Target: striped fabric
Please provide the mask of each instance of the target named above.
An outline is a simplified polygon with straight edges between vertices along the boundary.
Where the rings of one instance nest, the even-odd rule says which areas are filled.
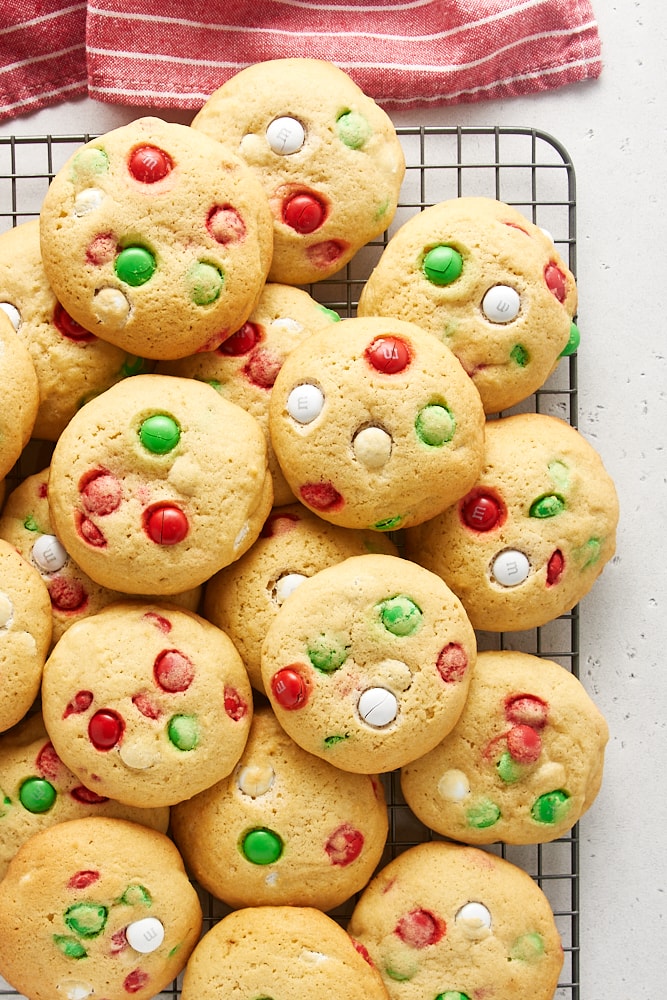
[[[85,32],[87,4],[82,0],[67,3],[62,0],[0,0],[0,120],[31,112],[48,105],[87,93],[87,76],[85,42]]]
[[[389,110],[466,102],[532,93],[599,76],[601,70],[600,38],[589,0],[369,0],[314,3],[309,0],[162,0],[91,0],[66,6],[56,0],[5,0],[0,19],[0,117],[17,114],[87,90],[91,97],[112,103],[197,110],[214,89],[246,65],[267,59],[306,56],[330,60],[346,71],[363,89]]]

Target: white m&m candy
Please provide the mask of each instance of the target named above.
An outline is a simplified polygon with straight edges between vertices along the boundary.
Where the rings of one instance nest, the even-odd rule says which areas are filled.
[[[297,386],[290,392],[287,402],[287,411],[292,418],[299,423],[304,424],[310,423],[317,418],[321,412],[324,404],[324,395],[319,387],[310,383],[305,383]]]
[[[143,954],[151,953],[159,948],[163,941],[165,932],[162,924],[156,917],[146,917],[128,925],[126,932],[127,941],[132,949]]]
[[[364,721],[375,728],[381,728],[388,725],[395,720],[398,713],[398,703],[395,695],[387,689],[380,687],[373,687],[365,690],[361,695],[358,702],[358,708],[359,714]]]
[[[266,130],[267,141],[272,151],[281,155],[289,155],[295,153],[303,146],[305,139],[305,130],[299,121],[291,117],[283,116],[275,119],[269,124]]]
[[[518,550],[507,549],[499,553],[493,561],[491,571],[493,579],[502,586],[511,587],[521,584],[526,580],[530,572],[530,564],[526,555]]]
[[[34,544],[31,552],[32,558],[37,568],[44,572],[56,572],[64,566],[68,559],[68,555],[65,549],[55,535],[50,535],[44,534],[39,537]]]
[[[483,297],[481,309],[486,318],[493,323],[508,323],[515,319],[520,309],[520,298],[518,293],[512,286],[497,285],[490,288]]]

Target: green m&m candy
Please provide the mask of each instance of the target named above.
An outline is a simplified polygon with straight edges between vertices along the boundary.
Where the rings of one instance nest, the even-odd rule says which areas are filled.
[[[139,438],[141,443],[146,450],[155,454],[165,454],[173,450],[180,440],[180,428],[177,422],[167,414],[154,414],[143,421],[139,429]]]

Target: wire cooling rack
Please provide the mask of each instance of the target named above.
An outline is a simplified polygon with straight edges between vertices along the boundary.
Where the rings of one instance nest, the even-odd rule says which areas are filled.
[[[555,138],[536,129],[520,127],[440,127],[411,126],[397,128],[405,152],[407,167],[397,214],[389,231],[363,248],[339,275],[307,287],[312,296],[344,317],[355,316],[359,293],[392,233],[412,215],[443,200],[464,196],[490,196],[513,206],[550,233],[564,260],[576,276],[576,207],[574,167],[566,150]],[[577,826],[567,836],[547,844],[527,846],[492,845],[489,849],[526,870],[541,887],[550,901],[562,940],[565,960],[555,1000],[580,1000],[579,951],[579,849]],[[72,153],[92,136],[74,135],[0,138],[0,232],[37,216],[50,180]],[[543,627],[522,632],[498,634],[477,632],[479,649],[515,649],[552,659],[579,676],[579,613],[577,608]],[[577,364],[575,355],[563,360],[544,387],[511,412],[527,410],[552,414],[577,427]],[[389,835],[382,865],[412,845],[438,837],[416,819],[402,797],[397,772],[383,776],[389,808]],[[201,890],[205,931],[229,909]],[[353,899],[330,914],[344,926],[355,904]],[[22,468],[20,463],[7,480],[8,491],[34,469]],[[180,979],[160,996],[176,1000],[180,997]],[[17,997],[16,993],[0,980],[0,996]]]

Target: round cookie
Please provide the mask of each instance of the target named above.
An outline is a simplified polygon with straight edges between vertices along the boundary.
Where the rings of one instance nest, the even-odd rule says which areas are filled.
[[[282,729],[268,705],[255,711],[247,745],[233,773],[218,784],[171,808],[171,831],[188,869],[200,885],[232,908],[260,905],[312,906],[326,911],[342,904],[367,884],[382,856],[388,832],[388,816],[383,789],[375,776],[347,773],[301,749]]]
[[[191,796],[224,778],[235,766],[246,743],[252,715],[252,693],[245,669],[231,640],[215,626],[196,615],[170,605],[129,601],[110,606],[70,627],[60,640],[45,663],[42,684],[42,706],[45,725],[58,756],[90,790],[128,805],[144,807],[170,805]]]
[[[123,378],[147,371],[149,366],[145,361],[97,338],[74,321],[56,299],[47,281],[42,262],[38,219],[21,224],[0,235],[0,309],[5,311],[12,321],[18,335],[29,351],[36,372],[39,388],[39,405],[32,435],[43,440],[55,441],[76,411],[92,397]]]
[[[97,613],[104,607],[126,597],[122,592],[103,587],[93,581],[71,558],[53,531],[48,502],[48,484],[50,469],[46,469],[27,477],[12,491],[0,516],[0,537],[10,542],[39,573],[48,590],[52,623],[51,645],[55,644],[70,625],[84,617]],[[191,611],[197,611],[204,588],[199,586],[169,597],[169,601]],[[145,597],[147,601],[156,599],[155,595]]]
[[[40,712],[28,717],[0,738],[0,880],[4,877],[8,864],[19,848],[31,835],[57,823],[87,816],[102,816],[126,819],[166,833],[169,825],[169,807],[150,808],[127,806],[91,791],[62,763],[49,739]]]
[[[0,537],[0,733],[9,729],[27,714],[39,692],[43,669],[51,639],[51,626],[50,603],[48,592],[38,573],[11,545]]]
[[[442,577],[460,598],[475,629],[494,631],[524,630],[540,626],[569,611],[590,589],[614,552],[619,511],[616,489],[597,452],[581,433],[561,419],[538,413],[524,413],[487,422],[484,468],[473,488],[460,502],[425,524],[406,532],[406,551],[410,558]]]
[[[233,995],[262,999],[303,997],[305,989],[310,1000],[388,1000],[378,973],[364,959],[341,926],[320,910],[307,907],[258,906],[236,910],[225,917],[205,934],[190,958],[185,971],[181,996],[185,1000],[214,1000]],[[230,983],[235,984],[230,994]]]
[[[169,595],[197,586],[245,552],[258,535],[272,505],[272,482],[268,472],[265,435],[257,421],[246,411],[222,398],[213,388],[195,380],[150,373],[122,381],[88,403],[69,423],[52,452],[48,497],[54,531],[69,554],[93,580],[103,586],[128,593]]]
[[[261,671],[261,647],[269,627],[287,596],[305,579],[322,569],[353,555],[368,553],[398,554],[396,546],[389,536],[377,532],[342,528],[325,521],[300,504],[295,503],[275,509],[264,524],[259,538],[245,555],[213,576],[204,586],[203,615],[226,632],[235,644],[243,660],[254,688],[264,693]]]
[[[14,988],[32,1000],[85,1000],[89,997],[125,1000],[129,993],[138,1000],[149,1000],[170,984],[182,970],[199,937],[203,919],[197,893],[186,876],[179,852],[163,833],[121,819],[90,817],[60,823],[34,835],[21,847],[10,864],[0,893],[0,972]]]
[[[341,269],[360,248],[382,233],[393,220],[405,171],[405,157],[391,118],[342,70],[328,61],[303,58],[289,58],[263,61],[244,68],[212,94],[192,121],[192,126],[230,146],[257,175],[268,197],[273,215],[274,257],[268,280],[298,285],[320,281]]]
[[[261,653],[261,670],[265,689],[283,729],[304,749],[345,770],[364,773],[386,772],[402,766],[437,745],[455,724],[463,708],[476,655],[475,635],[459,600],[439,578],[419,566],[397,556],[368,554],[349,558],[308,578],[285,600],[268,631]]]
[[[30,438],[37,415],[39,402],[39,389],[37,377],[29,352],[16,333],[7,314],[0,308],[0,392],[2,399],[0,410],[0,480],[8,474],[18,459]]]
[[[330,325],[340,319],[338,314],[316,302],[305,290],[282,284],[270,283],[265,286],[257,306],[246,323],[214,351],[202,352],[184,359],[159,364],[157,370],[162,373],[198,379],[209,383],[227,399],[247,410],[258,420],[267,435],[268,463],[274,486],[274,507],[292,502],[294,497],[283,475],[272,449],[268,427],[269,400],[274,381],[287,354],[311,334],[321,329],[335,335]]]
[[[478,392],[451,351],[417,325],[399,320],[372,317],[342,320],[333,338],[328,331],[315,333],[290,353],[276,379],[271,396],[269,416],[272,441],[279,462],[296,498],[324,519],[346,527],[385,530],[407,527],[431,518],[464,495],[474,483],[483,459],[484,415]]]
[[[413,216],[393,235],[362,290],[358,310],[358,315],[387,315],[418,323],[451,348],[477,387],[487,413],[494,413],[519,403],[541,387],[558,364],[561,355],[575,352],[579,341],[578,332],[572,321],[578,301],[574,277],[560,256],[550,236],[514,208],[488,197],[463,197],[440,202]]]
[[[350,935],[364,947],[381,975],[390,1000],[472,1000],[486,996],[516,1000],[553,1000],[563,962],[563,952],[557,926],[546,895],[527,873],[510,862],[478,848],[436,841],[408,848],[380,871],[363,893],[352,914],[348,929]]]
[[[40,215],[41,248],[46,275],[55,295],[75,321],[98,336],[130,353],[153,359],[171,359],[214,348],[243,324],[256,304],[270,267],[273,250],[271,212],[261,184],[240,158],[197,129],[146,116],[87,142],[58,170],[44,198]]]
[[[401,770],[401,788],[411,810],[426,826],[451,839],[472,844],[488,844],[497,841],[513,844],[544,843],[565,835],[592,804],[601,786],[605,748],[609,734],[606,722],[578,679],[557,663],[525,653],[507,650],[479,652],[465,707],[454,729],[435,749]]]

